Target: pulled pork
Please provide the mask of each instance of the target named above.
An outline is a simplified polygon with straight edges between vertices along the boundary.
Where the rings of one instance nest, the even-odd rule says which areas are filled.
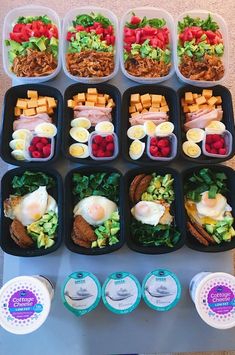
[[[195,58],[184,55],[181,60],[181,64],[179,65],[179,69],[182,75],[192,80],[198,80],[213,81],[220,80],[224,75],[224,66],[220,58],[219,58],[215,56],[211,56],[206,54],[201,61],[196,61]]]
[[[128,72],[130,74],[134,76],[141,77],[150,77],[148,78],[161,77],[165,76],[169,73],[171,65],[172,64],[165,64],[165,63],[161,61],[161,62],[151,59],[147,58],[143,58],[139,55],[137,55],[132,58],[128,59],[125,63],[125,68]]]
[[[70,73],[75,76],[86,77],[102,77],[110,75],[114,69],[114,57],[113,53],[107,52],[100,52],[88,50],[77,53],[67,53],[66,58],[67,68]]]
[[[44,51],[40,52],[40,51],[28,49],[27,55],[23,56],[17,56],[14,60],[12,70],[17,76],[22,77],[34,77],[45,76],[50,74],[56,69],[57,65],[57,61],[55,57],[51,53]]]

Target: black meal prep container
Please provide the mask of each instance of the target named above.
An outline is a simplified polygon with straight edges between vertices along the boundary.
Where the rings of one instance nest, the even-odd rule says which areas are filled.
[[[145,254],[161,254],[173,252],[181,248],[185,243],[185,226],[183,210],[182,187],[181,178],[179,173],[175,170],[169,167],[153,167],[148,166],[131,169],[124,176],[124,196],[126,196],[126,199],[124,207],[125,218],[126,228],[126,241],[129,248],[137,252]],[[149,174],[156,173],[159,175],[171,174],[174,179],[175,200],[172,204],[170,209],[171,213],[174,217],[175,224],[178,229],[181,233],[180,239],[178,243],[173,247],[161,246],[144,246],[134,240],[131,231],[131,219],[132,221],[131,209],[133,205],[129,197],[129,188],[132,181],[136,175],[143,174],[141,173]]]
[[[121,140],[122,154],[125,160],[131,163],[141,165],[150,165],[151,163],[155,165],[167,165],[174,161],[178,158],[180,152],[181,136],[181,129],[179,119],[179,107],[177,95],[176,91],[171,88],[161,85],[149,84],[144,85],[137,85],[129,88],[123,93],[122,102],[122,106],[121,133],[122,131]],[[129,155],[129,148],[132,141],[127,135],[127,131],[131,126],[129,122],[130,115],[129,112],[130,100],[131,94],[135,94],[138,93],[141,95],[149,93],[150,94],[155,94],[164,95],[168,104],[169,108],[169,121],[174,124],[174,129],[173,133],[177,136],[177,151],[176,155],[173,159],[169,160],[154,160],[149,158],[146,152],[147,146],[147,136],[140,141],[145,142],[145,149],[142,157],[137,160],[131,159]]]
[[[49,165],[54,162],[58,158],[60,154],[61,142],[61,137],[63,114],[63,98],[59,90],[53,87],[45,85],[37,84],[23,84],[25,85],[14,86],[9,89],[6,93],[4,98],[3,115],[1,134],[0,153],[2,159],[6,162],[12,165],[20,166],[29,168],[38,166],[43,164],[44,166]],[[54,154],[50,160],[37,162],[33,161],[22,161],[14,159],[11,154],[12,149],[9,146],[9,144],[12,139],[13,128],[14,114],[14,108],[16,104],[18,98],[27,98],[27,90],[37,90],[40,96],[47,96],[54,97],[57,101],[57,107],[55,108],[55,112],[53,116],[53,122],[57,128],[57,133],[55,137],[55,143]]]
[[[103,166],[95,167],[86,166],[82,167],[79,167],[72,170],[66,175],[65,180],[64,186],[65,202],[65,218],[66,220],[64,233],[65,235],[65,244],[67,248],[71,251],[75,253],[89,255],[98,255],[107,254],[115,251],[121,248],[125,241],[125,220],[123,212],[124,197],[123,190],[123,177],[120,171],[114,168]],[[72,193],[73,185],[72,181],[72,177],[74,173],[78,173],[88,175],[99,172],[110,173],[120,173],[119,205],[120,223],[121,223],[120,232],[119,243],[111,246],[107,246],[103,248],[87,248],[76,245],[73,241],[71,237],[72,228],[74,219],[73,216],[73,210],[75,206],[79,201]]]
[[[232,207],[232,213],[234,217],[235,205],[235,172],[232,168],[222,165],[198,165],[193,167],[186,169],[182,172],[182,178],[183,186],[189,177],[193,175],[193,173],[198,173],[201,169],[205,168],[209,168],[211,170],[216,173],[218,172],[222,172],[226,174],[228,179],[227,180],[228,193],[224,195],[227,199],[228,204]],[[231,242],[223,242],[221,245],[217,244],[209,246],[205,246],[201,244],[190,234],[186,225],[185,224],[186,238],[186,245],[190,248],[202,252],[223,252],[229,250],[235,249],[235,237],[232,238]],[[184,207],[185,222],[189,220],[185,208]],[[235,229],[235,221],[233,226]]]
[[[21,167],[19,168],[15,168],[6,172],[2,179],[1,184],[1,230],[0,243],[2,250],[8,254],[16,256],[27,257],[42,256],[53,252],[57,250],[60,246],[62,242],[63,236],[63,225],[64,221],[63,214],[63,186],[62,179],[60,175],[57,171],[46,167],[38,168],[32,167],[34,168],[26,169]],[[56,200],[58,207],[58,218],[59,222],[56,235],[55,244],[51,247],[47,249],[33,247],[29,248],[21,248],[14,242],[10,236],[9,228],[12,221],[10,218],[4,216],[4,211],[3,204],[4,200],[8,198],[14,192],[11,185],[12,179],[16,176],[21,176],[26,170],[34,172],[42,172],[47,174],[55,179],[56,183],[55,187],[48,189],[48,193]]]
[[[231,154],[228,156],[223,158],[211,157],[203,155],[203,151],[200,157],[196,158],[192,158],[183,153],[182,144],[187,140],[186,136],[186,132],[184,132],[185,113],[183,111],[181,105],[181,98],[184,98],[185,92],[190,91],[193,93],[201,94],[203,89],[204,88],[188,85],[182,87],[177,91],[179,102],[180,112],[180,116],[181,134],[182,140],[180,146],[181,157],[195,164],[199,163],[202,164],[215,164],[220,163],[226,161],[230,159],[234,156],[235,152],[235,136],[234,117],[233,110],[232,97],[230,91],[226,87],[219,85],[212,87],[207,88],[213,91],[213,96],[221,96],[222,100],[223,117],[222,121],[225,125],[227,130],[231,133],[233,142],[232,143],[232,147]],[[202,150],[202,142],[196,144],[199,144]]]
[[[62,146],[63,154],[65,158],[73,162],[82,164],[97,165],[109,163],[117,159],[120,153],[120,142],[119,137],[120,133],[121,103],[121,95],[119,90],[115,86],[105,83],[93,84],[89,84],[78,83],[70,85],[65,91],[64,96],[64,118],[63,125]],[[119,145],[119,151],[117,157],[113,159],[107,160],[103,160],[102,158],[95,160],[90,157],[86,158],[75,158],[70,155],[69,150],[70,145],[77,142],[73,140],[69,133],[71,126],[71,122],[74,117],[74,111],[67,106],[67,100],[73,99],[73,96],[79,93],[86,92],[88,88],[97,88],[98,93],[110,95],[115,102],[115,106],[112,110],[112,122],[114,125],[114,133],[116,133]],[[92,127],[88,130],[93,133],[94,127]]]

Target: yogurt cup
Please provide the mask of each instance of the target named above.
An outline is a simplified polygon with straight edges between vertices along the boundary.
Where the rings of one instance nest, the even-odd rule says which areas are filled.
[[[221,272],[212,273],[208,272],[202,272],[197,274],[196,274],[190,282],[189,291],[198,313],[202,320],[210,326],[217,329],[229,329],[235,326],[235,277],[229,274]]]
[[[146,304],[151,308],[157,311],[166,311],[170,310],[176,306],[180,299],[181,295],[181,286],[179,281],[175,274],[170,271],[162,269],[158,269],[153,271],[146,275],[142,284],[142,296]]]
[[[101,286],[99,281],[96,276],[91,273],[83,271],[79,271],[73,273],[68,276],[62,288],[62,299],[64,304],[66,308],[77,316],[81,316],[86,314],[96,308],[101,298]]]
[[[38,329],[46,320],[49,314],[54,293],[54,288],[50,281],[43,276],[39,275],[34,276],[23,276],[17,277],[7,282],[0,290],[0,325],[9,332],[15,334],[28,334]]]
[[[139,305],[141,298],[141,287],[139,282],[135,276],[127,272],[115,272],[110,275],[106,280],[102,288],[102,297],[104,305],[112,312],[116,314],[126,314],[131,312]]]

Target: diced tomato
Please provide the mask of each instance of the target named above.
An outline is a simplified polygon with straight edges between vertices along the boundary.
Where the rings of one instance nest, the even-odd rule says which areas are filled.
[[[11,32],[10,35],[10,39],[15,41],[19,43],[21,43],[22,42],[21,37],[21,33],[15,33]]]
[[[111,43],[111,38],[109,34],[107,34],[105,38],[107,45],[110,45]]]
[[[13,32],[16,33],[21,32],[22,28],[26,25],[22,24],[15,24],[13,28]]]
[[[103,34],[104,33],[104,29],[101,27],[97,27],[99,28],[96,28],[95,32],[96,30],[96,34]]]
[[[109,34],[112,35],[113,33],[113,26],[111,25],[110,24],[107,28]]]
[[[141,19],[140,18],[136,16],[132,16],[131,19],[130,23],[134,25],[136,25],[140,23],[141,21]]]
[[[130,29],[126,27],[124,29],[124,34],[127,36],[131,36],[135,35],[135,30],[134,29]]]
[[[111,35],[110,38],[110,44],[113,45],[115,44],[115,36]]]
[[[205,32],[205,33],[209,39],[214,39],[216,36],[217,35],[213,32],[209,30],[208,30],[206,31]]]
[[[66,39],[68,40],[66,41],[71,41],[72,38],[75,37],[75,33],[68,32],[67,35]]]
[[[153,35],[155,33],[156,29],[148,26],[144,26],[146,27],[143,27],[143,33],[146,35]]]
[[[125,36],[124,41],[126,42],[124,43],[131,44],[135,43],[135,41],[136,37],[134,36]]]
[[[132,51],[131,50],[131,44],[125,44],[124,47],[124,49],[128,52]]]
[[[150,40],[150,45],[152,45],[152,47],[156,48],[158,47],[162,49],[163,47],[163,43],[157,38],[153,38],[151,39]]]

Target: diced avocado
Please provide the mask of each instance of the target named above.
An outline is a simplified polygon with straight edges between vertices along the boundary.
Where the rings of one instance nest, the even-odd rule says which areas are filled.
[[[227,228],[222,226],[223,227],[216,228],[216,233],[221,234],[226,233],[227,232]]]
[[[102,239],[98,239],[97,242],[99,248],[105,247],[106,245],[106,239],[104,238]]]
[[[148,194],[149,193],[153,193],[155,189],[155,186],[154,185],[150,185],[147,189]]]
[[[46,50],[45,39],[41,37],[42,38],[37,39],[33,38],[30,38],[30,42],[36,43],[35,44],[38,48],[40,51],[44,51]]]
[[[111,219],[115,221],[119,221],[120,219],[119,212],[117,211],[115,212],[113,212],[111,216]]]
[[[209,224],[207,224],[206,226],[205,224],[206,231],[211,234],[213,234],[214,230],[214,229],[213,225]]]
[[[43,234],[42,234],[38,236],[37,243],[37,247],[40,248],[45,246],[45,238]]]
[[[91,248],[94,248],[98,246],[98,245],[97,241],[93,241],[91,245]]]
[[[45,249],[46,249],[54,245],[55,243],[55,241],[53,239],[49,238],[47,238],[45,245]]]
[[[219,243],[220,245],[221,241],[217,236],[213,235],[213,238],[218,245]]]
[[[112,236],[117,234],[119,232],[120,228],[116,227],[117,228],[111,228],[111,234]]]
[[[11,40],[9,41],[11,49],[11,50],[15,51],[18,52],[16,51],[21,51],[22,47],[23,46],[19,43],[15,41]]]
[[[40,234],[41,230],[40,226],[37,224],[37,222],[36,222],[34,223],[33,223],[27,227],[28,232],[33,232],[37,234]]]
[[[215,51],[218,55],[222,55],[224,52],[224,47],[222,43],[219,44],[215,46]]]
[[[230,232],[227,232],[223,234],[222,239],[225,241],[231,241],[231,237],[232,237]]]
[[[233,227],[231,227],[229,231],[231,233],[231,237],[234,237],[235,235],[235,231]]]
[[[43,224],[43,228],[44,232],[47,232],[51,230],[53,226],[54,225],[50,222],[47,222]]]
[[[54,38],[56,37],[51,37],[50,41],[50,45],[55,46],[59,45],[58,44],[58,39]]]
[[[8,53],[8,57],[10,62],[13,63],[15,58],[16,58],[17,55],[12,51],[9,51]]]
[[[100,239],[103,239],[104,238],[102,233],[97,229],[95,231],[96,236],[97,234],[98,240]]]
[[[119,240],[114,236],[113,236],[109,238],[109,245],[113,245],[119,242]]]

